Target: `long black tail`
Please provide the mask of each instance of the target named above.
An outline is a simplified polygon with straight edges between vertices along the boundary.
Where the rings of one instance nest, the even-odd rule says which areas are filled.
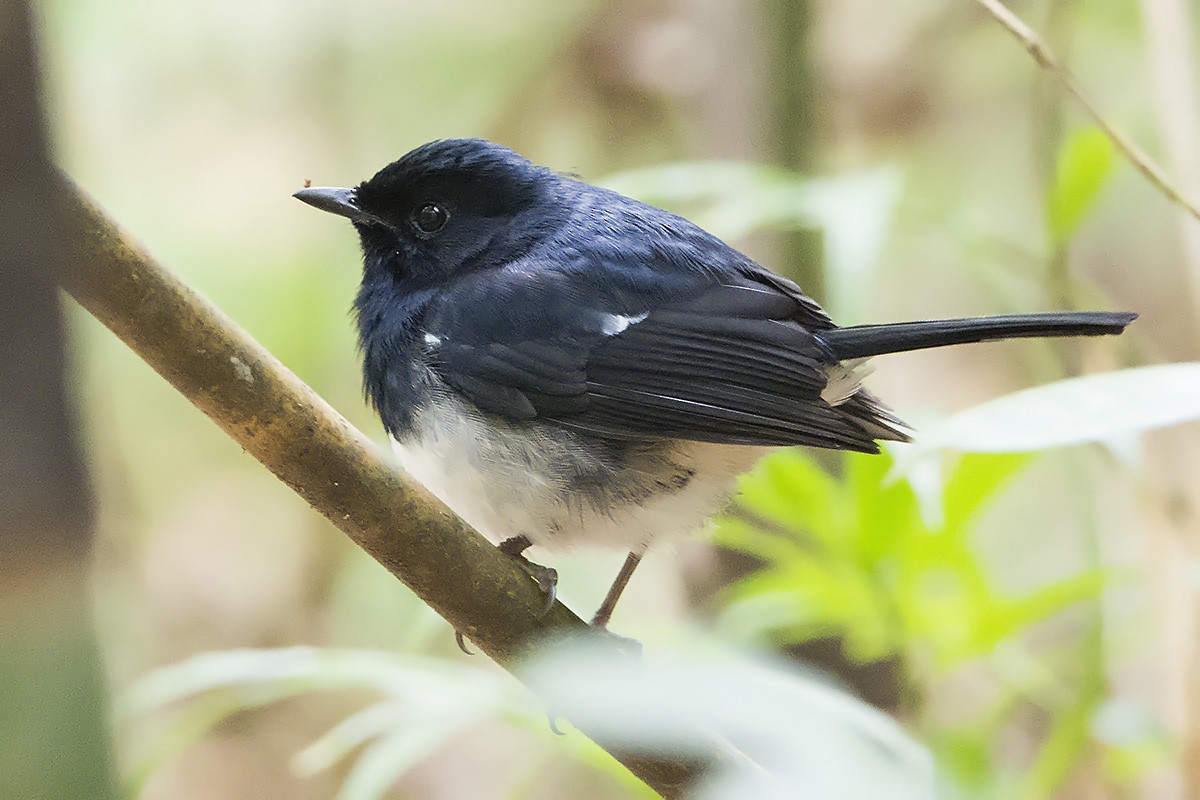
[[[928,348],[1010,338],[1024,338],[1111,335],[1121,333],[1138,314],[1127,312],[1052,312],[855,326],[820,332],[820,337],[829,347],[838,360],[844,360]]]

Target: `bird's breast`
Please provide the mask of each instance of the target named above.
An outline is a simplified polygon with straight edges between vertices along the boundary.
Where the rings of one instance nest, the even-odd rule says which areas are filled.
[[[552,548],[591,545],[631,550],[642,548],[653,538],[696,529],[724,503],[734,486],[735,476],[749,467],[766,451],[762,448],[674,441],[634,442],[605,439],[539,420],[514,424],[480,411],[430,372],[424,401],[413,410],[408,427],[392,436],[399,463],[464,520],[494,542],[523,534],[533,543]]]

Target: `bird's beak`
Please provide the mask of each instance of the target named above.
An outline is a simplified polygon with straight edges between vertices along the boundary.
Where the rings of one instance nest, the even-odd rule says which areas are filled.
[[[312,187],[302,189],[294,193],[294,197],[320,210],[346,217],[355,221],[367,221],[370,217],[358,207],[354,189],[330,187]]]

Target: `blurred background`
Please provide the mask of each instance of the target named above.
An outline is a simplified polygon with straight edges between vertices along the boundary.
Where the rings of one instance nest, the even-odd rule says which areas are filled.
[[[1200,297],[1200,229],[1123,161],[1010,35],[968,0],[616,0],[520,0],[415,2],[47,0],[38,6],[47,111],[58,163],[121,224],[376,440],[383,432],[363,403],[349,308],[360,270],[353,230],[290,199],[301,185],[352,185],[424,141],[455,136],[490,137],[548,165],[679,210],[806,287],[843,323],[1076,307],[1137,310],[1142,316],[1122,340],[1001,344],[881,358],[869,385],[918,428],[1013,390],[1091,372],[1197,358]],[[887,483],[888,461],[785,454],[749,479],[747,500],[709,536],[653,549],[618,610],[612,628],[653,648],[689,628],[821,666],[931,749],[946,797],[1200,798],[1199,431],[1193,423],[1094,444],[1015,456],[940,456],[931,478]],[[173,679],[178,687],[222,686],[158,705],[145,700],[145,676],[208,651],[309,645],[404,653],[459,665],[451,631],[384,571],[258,465],[101,326],[68,301],[72,386],[97,505],[94,589],[100,648],[116,708],[115,751],[127,792],[143,798],[325,798],[347,790],[356,761],[295,756],[373,699],[377,686],[335,691],[220,661]],[[1047,0],[1010,5],[1054,46],[1107,115],[1200,195],[1194,11],[1184,0]],[[532,719],[489,715],[416,745],[379,791],[393,798],[645,796],[578,735],[549,736],[531,698]],[[574,553],[536,558],[559,568],[561,599],[584,615],[597,605],[623,554]],[[793,544],[785,555],[760,545],[764,530]],[[429,727],[418,710],[396,724]]]

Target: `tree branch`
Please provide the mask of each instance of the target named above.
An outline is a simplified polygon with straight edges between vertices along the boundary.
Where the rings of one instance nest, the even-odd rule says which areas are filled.
[[[332,522],[490,657],[511,671],[549,632],[601,639],[616,647],[616,642],[588,626],[559,602],[543,616],[544,597],[527,575],[417,483],[393,467],[364,436],[237,325],[149,255],[64,179],[61,199],[65,218],[71,221],[69,267],[60,282],[69,293],[246,450]],[[705,765],[693,758],[654,759],[609,748],[620,762],[664,797],[678,797],[701,773]]]
[[[1162,168],[1147,154],[1123,133],[1114,127],[1097,109],[1070,71],[1064,67],[1038,35],[1010,11],[998,0],[975,0],[982,7],[1018,40],[1037,63],[1055,77],[1064,88],[1080,105],[1085,112],[1143,176],[1172,202],[1200,221],[1200,207],[1175,186]]]

